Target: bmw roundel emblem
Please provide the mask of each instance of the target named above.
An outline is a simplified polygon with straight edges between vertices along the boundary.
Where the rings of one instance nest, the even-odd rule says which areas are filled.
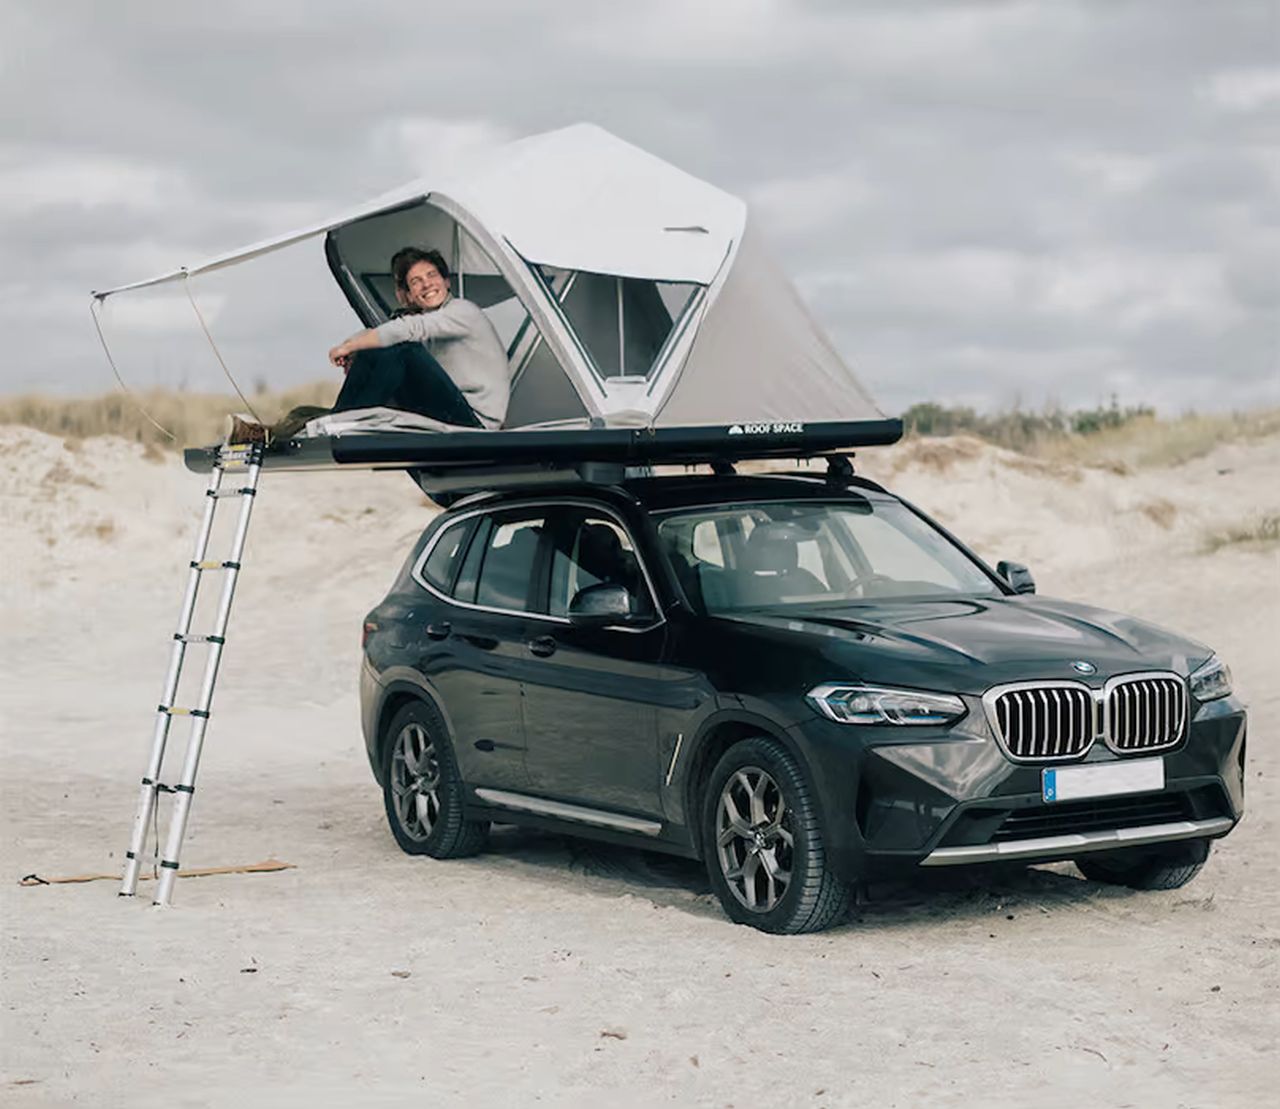
[[[1078,660],[1072,663],[1072,669],[1078,673],[1084,675],[1091,675],[1097,672],[1096,666],[1086,661]]]

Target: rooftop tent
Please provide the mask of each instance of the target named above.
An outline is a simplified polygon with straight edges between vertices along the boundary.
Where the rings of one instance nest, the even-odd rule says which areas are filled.
[[[309,237],[323,236],[328,267],[357,315],[369,327],[385,320],[395,305],[388,258],[407,244],[440,248],[455,270],[454,292],[477,303],[489,315],[507,349],[513,381],[506,430],[692,429],[795,428],[816,423],[863,426],[864,442],[889,442],[900,434],[899,422],[886,420],[822,333],[765,249],[742,201],[591,125],[581,124],[514,142],[428,180],[419,180],[330,221],[126,288],[162,282],[244,261]]]

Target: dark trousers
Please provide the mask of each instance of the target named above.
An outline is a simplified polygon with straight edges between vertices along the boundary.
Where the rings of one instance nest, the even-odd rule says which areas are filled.
[[[478,428],[483,426],[463,395],[441,365],[419,342],[406,342],[390,347],[357,352],[351,360],[344,384],[331,411],[339,412],[372,407],[386,407],[427,416],[455,426]]]

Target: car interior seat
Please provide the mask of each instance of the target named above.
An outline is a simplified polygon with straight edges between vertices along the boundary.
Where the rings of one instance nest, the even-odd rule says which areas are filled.
[[[809,571],[799,567],[798,535],[792,525],[776,522],[756,526],[748,539],[741,563],[734,580],[737,604],[744,606],[767,605],[777,603],[787,597],[800,595],[821,594],[827,591],[821,581]]]
[[[696,610],[706,611],[706,603],[704,598],[700,571],[705,564],[695,562],[680,552],[672,550],[669,554],[669,559],[680,585],[686,596]]]

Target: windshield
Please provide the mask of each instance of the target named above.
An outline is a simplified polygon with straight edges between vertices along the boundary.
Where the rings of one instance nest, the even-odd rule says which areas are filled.
[[[751,503],[683,511],[665,516],[658,525],[659,540],[691,603],[702,612],[714,614],[761,608],[801,608],[900,597],[1000,595],[1000,590],[985,573],[947,538],[898,502],[860,500],[836,503]]]

